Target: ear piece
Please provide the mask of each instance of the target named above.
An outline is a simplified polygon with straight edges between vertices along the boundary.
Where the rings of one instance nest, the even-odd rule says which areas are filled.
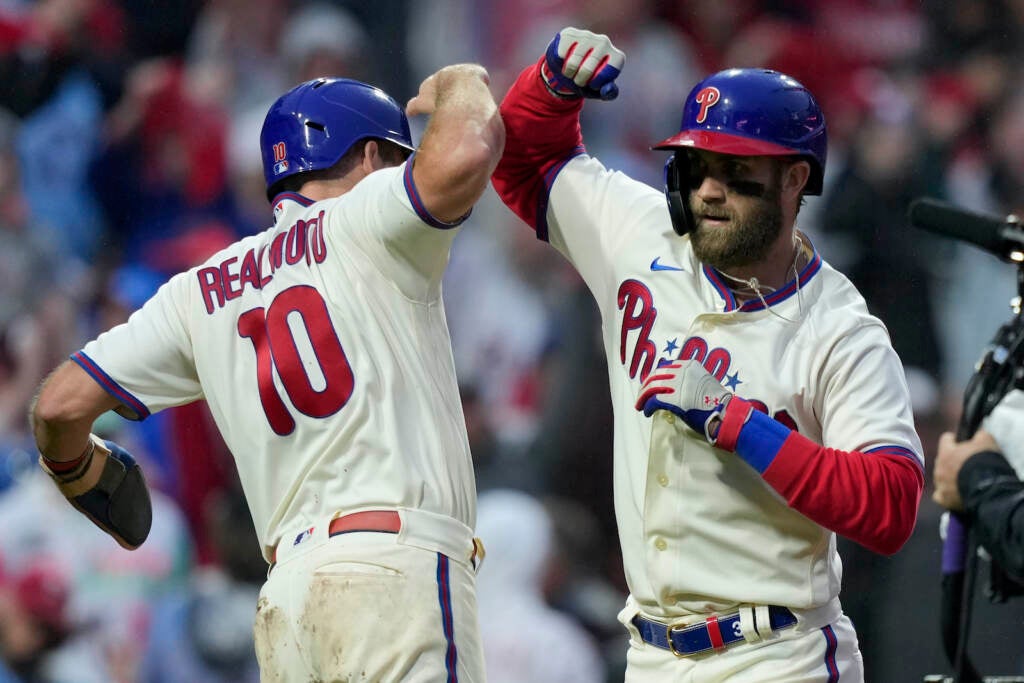
[[[664,166],[665,191],[669,212],[673,227],[676,233],[681,236],[686,234],[692,229],[692,222],[688,203],[682,194],[681,183],[679,177],[679,170],[676,160],[676,155],[672,154]],[[690,189],[687,188],[687,195]]]

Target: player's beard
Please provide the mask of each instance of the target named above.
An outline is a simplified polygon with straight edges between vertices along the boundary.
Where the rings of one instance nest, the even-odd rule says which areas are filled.
[[[755,199],[752,207],[747,215],[740,217],[734,209],[708,207],[699,199],[691,195],[691,206],[695,219],[695,228],[689,233],[696,256],[704,263],[722,271],[748,266],[761,260],[766,256],[782,231],[781,188],[781,178],[776,176],[760,198]],[[706,225],[697,216],[705,213],[729,219],[728,225]]]

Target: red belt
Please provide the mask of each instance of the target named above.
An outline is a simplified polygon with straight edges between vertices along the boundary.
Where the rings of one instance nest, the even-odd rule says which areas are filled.
[[[330,522],[328,531],[329,537],[344,533],[357,532],[372,532],[399,533],[401,526],[401,521],[399,513],[393,510],[372,510],[352,513],[336,518]]]
[[[352,513],[333,519],[330,523],[328,529],[329,537],[351,532],[365,532],[398,533],[401,529],[401,519],[399,513],[393,510],[370,510]],[[276,546],[272,555],[271,565],[276,563]]]

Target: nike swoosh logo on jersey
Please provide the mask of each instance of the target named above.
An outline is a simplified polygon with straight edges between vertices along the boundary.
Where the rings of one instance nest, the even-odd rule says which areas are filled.
[[[682,271],[682,268],[668,265],[660,264],[660,257],[657,257],[651,262],[650,267],[651,271]]]

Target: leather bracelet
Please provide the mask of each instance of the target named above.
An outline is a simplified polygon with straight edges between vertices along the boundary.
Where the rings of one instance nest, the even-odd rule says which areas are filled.
[[[90,435],[87,444],[80,455],[73,459],[68,461],[61,461],[55,460],[41,453],[40,454],[44,461],[52,472],[59,476],[68,474],[81,466],[93,455],[95,448],[95,442],[91,433]]]

